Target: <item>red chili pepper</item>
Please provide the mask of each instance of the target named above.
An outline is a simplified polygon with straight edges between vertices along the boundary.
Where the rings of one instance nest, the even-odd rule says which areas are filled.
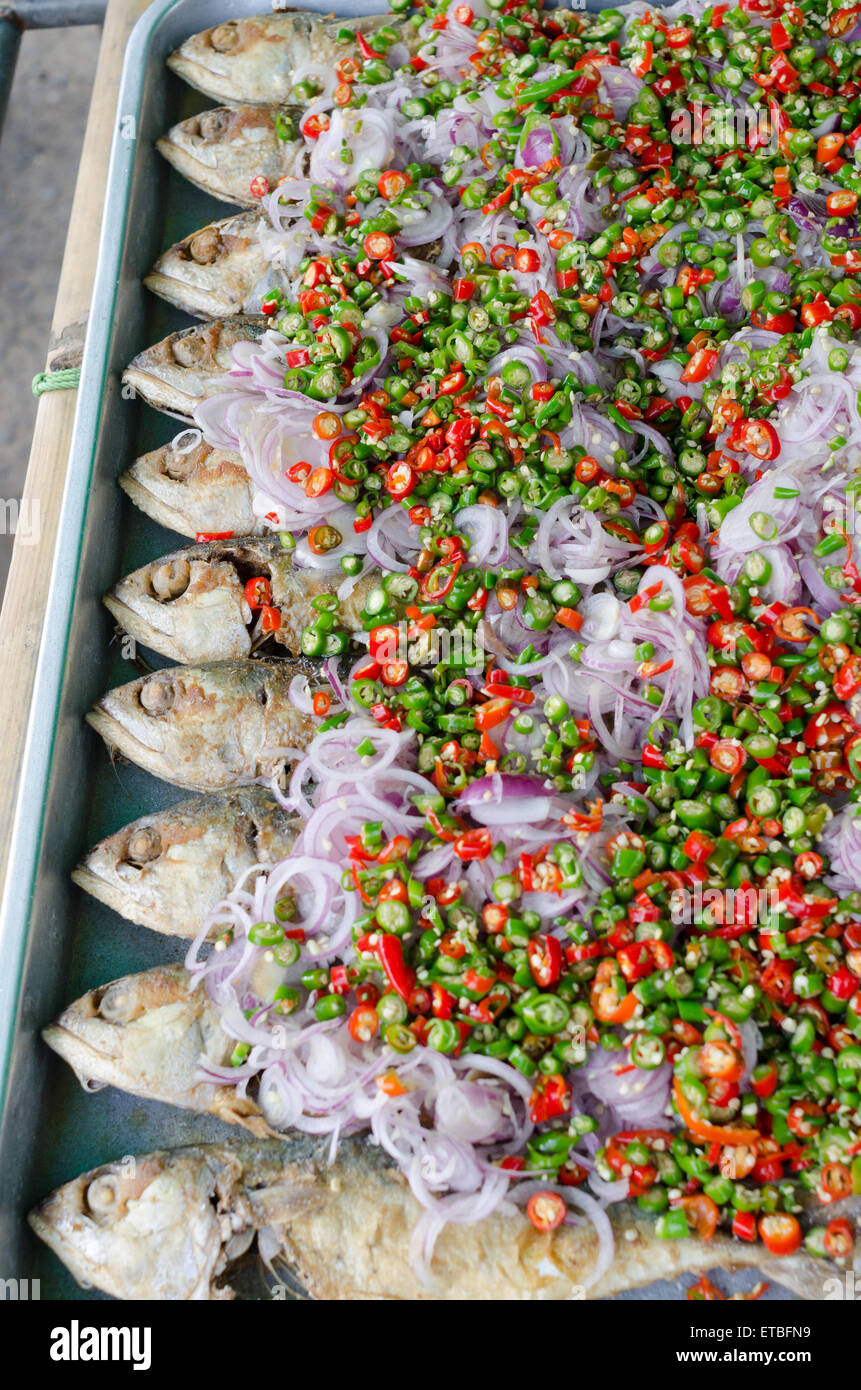
[[[639,611],[648,604],[651,600],[659,594],[663,586],[662,582],[658,582],[640,591],[629,600],[629,609],[631,613],[635,613]]]
[[[772,1061],[762,1065],[768,1069],[758,1077],[754,1076],[751,1080],[751,1085],[754,1092],[759,1098],[768,1098],[777,1089],[778,1077],[776,1064]]]
[[[398,937],[389,933],[378,934],[376,949],[386,977],[392,989],[406,1002],[415,982],[414,970],[407,966],[404,960],[402,943]]]
[[[476,285],[474,281],[464,278],[458,278],[453,281],[454,302],[466,302],[472,299],[476,291]]]
[[[700,348],[693,352],[687,364],[681,373],[680,378],[681,382],[700,382],[710,375],[719,360],[719,354],[712,349]]]
[[[839,669],[834,678],[833,685],[833,693],[841,700],[847,700],[861,688],[861,657],[853,654],[847,660]]]
[[[542,933],[530,938],[527,949],[528,964],[537,985],[543,989],[548,987],[557,981],[561,975],[563,960],[562,944],[554,937]]]
[[[730,448],[743,448],[755,458],[761,461],[771,461],[777,458],[781,451],[781,444],[775,428],[768,421],[743,419],[736,422],[733,428],[729,443]]]
[[[264,576],[250,579],[246,584],[244,590],[245,600],[252,611],[256,611],[267,605],[271,604],[272,598],[271,583]]]
[[[530,314],[534,322],[541,326],[549,325],[555,321],[556,315],[552,301],[545,291],[539,290],[530,301]]]
[[[483,828],[477,828],[465,832],[456,839],[453,846],[456,855],[463,861],[482,860],[488,857],[492,849],[492,842],[489,829]]]
[[[736,1211],[733,1218],[732,1227],[732,1234],[737,1238],[749,1242],[756,1242],[756,1216],[754,1212],[746,1211]]]
[[[687,837],[682,847],[684,853],[697,863],[706,859],[714,852],[715,846],[714,842],[710,837],[700,830],[693,830]]]
[[[361,32],[356,30],[356,40],[361,54],[364,59],[372,61],[378,59],[380,55],[375,52]]]
[[[386,489],[396,502],[408,496],[415,488],[418,482],[418,477],[411,466],[406,460],[402,459],[390,466],[386,474],[385,483]]]
[[[343,995],[349,993],[351,986],[351,982],[349,978],[348,968],[341,963],[340,965],[333,965],[330,970],[330,990],[334,993]]]
[[[405,683],[409,675],[409,663],[404,659],[395,658],[383,662],[381,666],[380,679],[386,687],[399,687]]]
[[[307,117],[302,124],[300,128],[303,135],[310,139],[316,139],[330,127],[330,121],[328,116],[315,114]]]
[[[654,50],[651,40],[645,40],[640,51],[641,55],[639,59],[633,65],[632,70],[635,76],[640,77],[645,77],[650,71],[652,67]]]
[[[552,1073],[538,1078],[530,1099],[530,1117],[534,1123],[541,1123],[569,1113],[571,1104],[571,1087],[561,1073]]]
[[[260,623],[261,631],[265,633],[271,633],[279,630],[282,625],[282,618],[279,608],[268,605],[263,605],[260,610]]]
[[[654,745],[648,743],[643,747],[641,758],[643,766],[652,769],[665,770],[667,765],[663,753]]]
[[[452,558],[445,559],[440,562],[423,577],[421,583],[421,594],[424,601],[430,603],[438,602],[449,594],[463,565],[463,555],[457,555]]]
[[[499,194],[482,207],[482,211],[485,215],[496,211],[507,204],[513,194],[515,185],[512,183]]]
[[[436,1018],[449,1019],[453,1012],[456,1002],[455,996],[448,991],[438,982],[434,981],[431,985],[431,1011]]]
[[[379,1015],[371,1003],[360,1003],[351,1013],[348,1022],[348,1026],[351,1037],[357,1042],[362,1043],[370,1042],[376,1034],[379,1028]]]
[[[369,634],[369,651],[376,662],[386,659],[391,659],[397,656],[400,639],[400,629],[392,624],[385,624],[372,629]]]

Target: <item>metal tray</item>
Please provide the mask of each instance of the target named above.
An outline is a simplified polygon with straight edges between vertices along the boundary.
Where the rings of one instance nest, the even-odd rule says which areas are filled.
[[[182,956],[185,946],[130,924],[71,885],[68,872],[83,850],[136,816],[179,800],[182,794],[132,766],[112,766],[98,737],[83,722],[83,714],[99,694],[137,674],[119,654],[100,596],[120,575],[177,546],[178,539],[137,512],[116,484],[116,477],[132,458],[166,442],[178,431],[177,423],[121,396],[120,374],[134,353],[191,320],[143,290],[140,279],[163,248],[198,227],[233,210],[192,188],[155,153],[154,140],[171,124],[211,105],[169,73],[163,60],[186,36],[226,19],[261,12],[267,0],[157,0],[138,22],[128,44],[120,89],[99,257],[69,464],[0,923],[0,1278],[39,1279],[42,1298],[67,1300],[103,1297],[80,1288],[56,1258],[31,1234],[23,1218],[30,1206],[53,1187],[92,1166],[135,1152],[228,1137],[231,1131],[220,1122],[107,1090],[85,1095],[69,1068],[40,1043],[39,1030],[67,1001],[117,976]],[[337,0],[335,7],[344,16],[382,10],[386,0]],[[678,1299],[682,1286],[664,1283],[628,1296]],[[306,8],[330,13],[328,0],[302,0]],[[750,1271],[734,1282],[746,1288],[754,1278]]]

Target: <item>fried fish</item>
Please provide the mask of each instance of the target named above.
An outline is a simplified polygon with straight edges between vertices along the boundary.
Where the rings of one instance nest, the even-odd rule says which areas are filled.
[[[238,343],[259,342],[270,323],[264,316],[241,316],[217,320],[175,332],[137,355],[123,373],[123,383],[155,408],[184,420],[190,420],[195,406],[216,391],[233,363],[232,350]]]
[[[321,615],[312,604],[324,596],[332,600],[344,578],[342,570],[326,573],[298,568],[277,536],[209,542],[164,556],[125,577],[104,596],[105,605],[127,633],[153,650],[180,664],[249,656],[262,601],[269,610],[277,610],[280,623],[271,638],[295,656],[300,654],[303,630]],[[350,632],[361,632],[363,603],[380,578],[379,570],[363,576],[332,613],[338,625]]]
[[[274,864],[291,853],[302,822],[286,813],[267,789],[250,785],[227,793],[195,797],[141,817],[99,842],[80,861],[72,873],[74,883],[130,921],[168,936],[190,939],[196,935],[203,921],[246,872],[259,863]]]
[[[152,292],[190,314],[207,319],[259,313],[264,299],[273,287],[283,291],[291,281],[271,258],[278,253],[277,237],[267,216],[258,209],[241,213],[207,225],[171,246],[155,263],[143,282]],[[411,248],[408,254],[413,260],[435,261],[443,248],[440,239]],[[293,235],[301,253],[309,250],[302,224]]]
[[[156,261],[143,282],[152,292],[190,314],[209,319],[213,319],[259,312],[261,300],[266,290],[268,266],[263,237],[272,230],[268,217],[259,210],[245,212],[208,224],[174,244]]]
[[[293,677],[310,674],[304,663],[284,659],[268,661],[223,661],[197,666],[168,667],[107,692],[85,717],[110,748],[160,778],[182,788],[202,792],[228,790],[252,782],[277,778],[304,753],[315,733],[315,719],[299,711],[288,696]]]
[[[255,1100],[240,1095],[234,1085],[220,1085],[200,1078],[201,1063],[220,1067],[228,1066],[235,1043],[220,1026],[218,1010],[203,989],[191,990],[188,973],[180,966],[166,966],[120,979],[91,991],[68,1007],[41,1034],[48,1045],[67,1061],[88,1091],[110,1084],[129,1093],[218,1117],[230,1123],[242,1124],[259,1136],[271,1133]]]
[[[253,485],[239,455],[227,450],[217,449],[201,441],[189,447],[178,447],[175,441],[139,457],[118,478],[119,484],[139,509],[161,525],[184,536],[223,535],[247,536],[266,533],[267,523],[255,514],[253,506]]]
[[[212,108],[176,124],[156,141],[157,149],[168,162],[193,184],[221,201],[247,208],[258,208],[261,194],[252,190],[252,180],[257,191],[263,179],[270,189],[285,177],[306,178],[310,157],[304,139],[282,138],[294,132],[290,112],[276,107],[241,106]]]
[[[273,103],[297,101],[293,74],[301,74],[306,82],[316,69],[324,81],[344,58],[356,57],[355,31],[371,40],[383,25],[393,28],[412,54],[418,46],[415,26],[395,16],[375,15],[356,18],[333,18],[297,9],[231,20],[190,37],[167,59],[168,66],[188,83],[215,100],[231,103]]]
[[[565,1225],[540,1233],[520,1211],[500,1211],[475,1224],[447,1226],[438,1238],[430,1270],[434,1283],[430,1288],[418,1278],[410,1259],[410,1236],[422,1211],[393,1162],[365,1138],[342,1140],[335,1163],[325,1162],[329,1144],[296,1135],[286,1140],[262,1139],[161,1151],[96,1168],[59,1187],[29,1214],[30,1225],[79,1280],[123,1300],[230,1300],[231,1266],[250,1250],[259,1235],[268,1260],[277,1259],[287,1279],[318,1300],[451,1300],[490,1301],[595,1299],[685,1273],[755,1267],[809,1301],[823,1299],[831,1266],[802,1254],[776,1259],[759,1247],[716,1233],[711,1241],[657,1239],[653,1219],[635,1208],[610,1208],[616,1253],[605,1273],[590,1283],[598,1256],[598,1238],[592,1225]]]

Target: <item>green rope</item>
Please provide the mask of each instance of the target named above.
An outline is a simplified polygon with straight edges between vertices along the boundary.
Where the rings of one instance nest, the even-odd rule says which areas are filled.
[[[37,374],[33,379],[32,386],[32,393],[38,397],[48,391],[78,388],[81,375],[81,367],[75,367]]]

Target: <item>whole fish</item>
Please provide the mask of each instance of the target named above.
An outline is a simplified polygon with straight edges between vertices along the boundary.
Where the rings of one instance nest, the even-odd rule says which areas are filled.
[[[177,331],[137,355],[123,373],[123,382],[154,408],[184,420],[190,420],[195,407],[218,388],[224,375],[233,363],[232,350],[238,343],[259,341],[270,324],[264,316],[240,316],[218,320]]]
[[[304,138],[293,138],[293,119],[289,110],[276,107],[256,106],[220,107],[210,109],[176,124],[156,141],[157,149],[176,170],[193,184],[221,201],[249,208],[258,208],[261,192],[252,192],[252,181],[267,180],[268,189],[274,188],[281,178],[307,176],[310,158]]]
[[[316,730],[315,719],[298,711],[288,696],[293,677],[310,673],[302,662],[283,659],[270,661],[226,661],[197,666],[165,668],[110,691],[98,701],[85,718],[111,748],[154,775],[179,787],[202,792],[226,790],[251,782],[280,776],[305,751]]]
[[[192,86],[218,101],[258,103],[295,101],[294,74],[306,75],[310,66],[327,75],[342,59],[356,56],[356,40],[338,36],[355,30],[370,38],[385,24],[395,29],[412,54],[418,46],[415,27],[395,17],[382,15],[343,19],[296,10],[228,21],[190,37],[167,59],[169,67]]]
[[[762,1248],[716,1233],[710,1241],[657,1239],[653,1219],[635,1208],[614,1206],[609,1210],[616,1250],[609,1269],[588,1287],[599,1245],[592,1224],[567,1225],[542,1234],[520,1212],[498,1212],[472,1225],[446,1225],[438,1239],[431,1266],[433,1288],[420,1281],[410,1262],[410,1235],[422,1211],[402,1175],[383,1152],[363,1138],[342,1140],[334,1163],[326,1163],[329,1144],[298,1135],[286,1140],[249,1140],[160,1151],[96,1168],[59,1187],[29,1214],[30,1225],[80,1281],[123,1300],[215,1300],[235,1297],[229,1282],[234,1267],[260,1237],[261,1251],[287,1285],[295,1283],[319,1300],[444,1300],[473,1301],[597,1299],[663,1279],[715,1269],[755,1268],[808,1300],[822,1300],[835,1267],[802,1254],[771,1258]]]
[[[261,299],[266,289],[268,266],[263,239],[266,233],[272,234],[272,224],[263,212],[256,210],[241,213],[209,224],[174,244],[155,263],[143,283],[155,294],[191,314],[209,319],[259,312]]]
[[[235,1043],[221,1028],[218,1012],[203,989],[190,991],[188,974],[181,966],[166,966],[117,980],[86,994],[61,1013],[42,1033],[44,1041],[67,1061],[88,1091],[112,1084],[131,1094],[167,1102],[245,1126],[259,1136],[271,1134],[255,1101],[237,1094],[237,1088],[202,1080],[198,1071],[203,1061],[222,1068],[228,1065]]]
[[[209,319],[235,315],[258,314],[265,295],[274,287],[284,290],[290,283],[284,272],[273,266],[271,259],[275,235],[268,217],[257,210],[241,213],[207,225],[171,246],[156,262],[143,282],[151,291],[192,315]],[[436,240],[409,250],[410,257],[428,262],[436,260],[442,248],[442,241]]]
[[[291,853],[302,822],[284,811],[269,791],[261,787],[249,786],[234,791],[184,800],[167,809],[145,815],[104,839],[85,855],[72,872],[74,883],[127,919],[164,935],[193,939],[207,915],[231,891],[241,876],[258,863],[274,864]]]
[[[320,615],[311,602],[322,595],[333,596],[344,577],[342,570],[327,574],[297,567],[277,536],[210,542],[165,555],[127,576],[105,595],[104,602],[122,628],[141,643],[179,664],[249,656],[254,645],[252,637],[260,610],[260,595],[254,595],[256,609],[249,607],[248,585],[259,577],[269,586],[262,602],[280,613],[280,625],[271,637],[291,654],[300,654],[303,629]],[[379,570],[363,576],[333,614],[340,626],[351,632],[362,632],[361,612],[367,596],[379,581]]]
[[[140,456],[118,477],[118,482],[137,507],[165,528],[193,538],[205,535],[252,535],[265,533],[267,523],[255,514],[252,502],[254,489],[240,456],[230,451],[213,448],[201,441],[189,449],[177,448],[173,442]]]

